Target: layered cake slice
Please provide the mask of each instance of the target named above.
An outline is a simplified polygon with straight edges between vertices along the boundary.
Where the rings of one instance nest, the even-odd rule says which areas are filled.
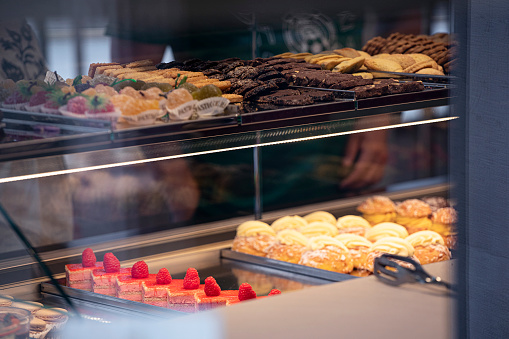
[[[204,289],[204,285],[200,284],[200,279],[197,270],[193,268],[189,268],[186,273],[186,275],[182,283],[182,287],[180,287],[176,284],[168,289],[168,301],[167,308],[183,312],[192,313],[196,312],[196,294]]]
[[[156,274],[149,274],[148,265],[143,261],[137,261],[131,269],[131,275],[118,276],[116,280],[116,295],[118,298],[135,301],[142,302],[142,287],[143,283],[148,282],[148,283],[156,281]]]
[[[205,279],[205,283],[204,290],[197,293],[196,296],[196,311],[203,311],[208,310],[227,305],[231,302],[231,304],[235,303],[240,301],[238,297],[239,293],[237,290],[228,290],[222,291],[220,287],[212,276]]]
[[[157,274],[155,280],[144,281],[142,285],[142,301],[143,303],[166,308],[168,303],[168,289],[174,287],[178,287],[182,288],[183,284],[183,280],[173,280],[171,276],[166,268],[161,268]]]
[[[104,267],[103,269],[97,269],[92,271],[93,287],[93,292],[105,295],[116,296],[116,281],[119,276],[125,276],[131,274],[131,268],[120,268],[120,262],[110,251],[104,255],[103,263]]]
[[[67,286],[70,287],[83,290],[92,291],[93,289],[93,282],[91,272],[96,269],[103,269],[103,262],[97,262],[96,257],[92,249],[88,248],[82,252],[82,264],[71,264],[65,265],[66,277]]]

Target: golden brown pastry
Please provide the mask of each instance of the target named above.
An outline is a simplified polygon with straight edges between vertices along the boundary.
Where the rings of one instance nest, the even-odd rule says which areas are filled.
[[[457,235],[456,225],[457,221],[457,213],[455,209],[451,207],[444,207],[446,208],[441,208],[432,214],[431,220],[432,222],[431,230],[432,230],[438,233],[444,238],[445,244],[448,248],[452,249],[456,249]]]
[[[311,223],[315,221],[319,221],[326,222],[330,223],[334,225],[336,224],[336,220],[335,216],[328,212],[324,211],[318,211],[305,215],[303,218],[309,223]]]
[[[300,231],[305,237],[310,238],[322,235],[326,235],[334,237],[339,234],[338,229],[336,226],[327,222],[315,221],[302,228]]]
[[[414,255],[418,258],[421,264],[426,264],[443,261],[450,260],[451,254],[444,241],[441,235],[433,231],[427,230],[425,231],[420,231],[409,235],[406,239],[415,249]]]
[[[341,234],[334,237],[341,242],[347,247],[349,251],[353,261],[354,269],[360,269],[365,266],[366,259],[372,245],[372,243],[365,238],[361,236],[354,234]]]
[[[287,229],[279,232],[276,237],[278,241],[268,248],[266,257],[272,259],[279,260],[292,263],[298,263],[303,253],[309,249],[308,244],[309,242],[307,238],[299,232],[295,230],[291,229]]]
[[[365,59],[364,64],[368,69],[373,70],[381,71],[398,72],[403,72],[403,69],[400,64],[395,61],[383,58],[374,58],[373,57]]]
[[[299,230],[301,229],[305,226],[307,226],[308,222],[303,218],[297,215],[293,215],[295,216],[285,216],[274,221],[271,226],[276,233],[282,230],[287,229],[294,229]]]
[[[331,271],[348,274],[353,270],[353,261],[347,248],[340,241],[329,236],[319,236],[310,239],[309,242],[310,249],[303,254],[299,262],[299,264]]]
[[[247,221],[238,226],[236,236],[233,241],[232,250],[248,254],[266,257],[268,248],[271,246],[277,241],[275,231],[267,224],[260,221]]]
[[[411,244],[405,239],[397,237],[387,237],[379,240],[373,244],[367,256],[366,261],[366,266],[361,268],[373,272],[375,258],[380,257],[382,254],[387,253],[411,258],[416,261],[419,262],[419,261],[414,255],[415,250]],[[397,262],[403,266],[411,265],[407,263],[401,262]]]
[[[348,233],[357,234],[363,236],[371,227],[370,223],[362,217],[353,215],[348,215],[338,218],[336,225],[340,234],[344,233]]]
[[[388,237],[394,237],[405,238],[408,236],[408,232],[404,226],[395,223],[389,222],[384,222],[374,226],[369,230],[365,234],[366,239],[371,242],[375,242],[383,238]]]
[[[372,196],[360,204],[357,208],[359,212],[363,213],[363,217],[372,225],[378,224],[382,222],[394,222],[396,217],[395,206],[394,202],[390,199],[384,196]]]
[[[431,209],[429,205],[422,201],[417,199],[408,199],[396,206],[396,223],[397,223],[406,227],[409,234],[424,230],[430,230],[432,222],[428,217],[431,213]]]

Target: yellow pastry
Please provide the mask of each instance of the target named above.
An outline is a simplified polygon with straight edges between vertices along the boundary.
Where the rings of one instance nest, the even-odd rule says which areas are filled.
[[[431,214],[431,209],[429,205],[422,201],[417,199],[408,199],[396,206],[396,223],[397,223],[406,227],[409,234],[424,230],[430,230],[432,222],[429,218]]]
[[[434,212],[431,219],[432,223],[431,230],[432,230],[440,234],[444,239],[446,246],[451,249],[456,249],[457,235],[456,225],[457,221],[457,213],[455,209],[451,207],[444,207],[446,208],[441,208]]]
[[[318,211],[305,215],[303,218],[309,223],[311,223],[315,221],[319,221],[326,222],[330,223],[334,225],[336,224],[336,220],[335,216],[328,212],[324,211]]]
[[[267,224],[260,221],[247,221],[237,227],[237,233],[232,245],[232,250],[249,254],[260,256],[266,256],[268,248],[276,242],[276,232]]]
[[[276,233],[285,229],[294,229],[299,230],[303,228],[305,226],[307,226],[308,222],[303,218],[297,215],[293,215],[295,216],[285,216],[274,221],[271,226]]]
[[[309,249],[308,244],[308,239],[304,235],[297,231],[292,229],[286,229],[278,233],[276,237],[278,241],[270,247],[267,252],[267,258],[279,260],[292,263],[298,263],[303,253]]]
[[[411,244],[405,239],[397,237],[387,237],[379,240],[374,243],[371,248],[367,256],[366,261],[366,266],[362,268],[372,272],[373,272],[375,258],[379,257],[385,253],[397,255],[411,258],[417,262],[420,262],[414,255],[415,250]],[[410,264],[399,261],[398,263],[404,266],[411,266]]]
[[[366,259],[372,245],[372,243],[365,238],[361,236],[354,234],[348,234],[338,234],[335,238],[344,244],[348,248],[349,252],[352,257],[353,263],[355,269],[360,269],[365,266]]]
[[[425,264],[443,261],[450,260],[451,254],[449,250],[445,244],[444,240],[441,235],[433,231],[427,230],[425,231],[420,231],[410,235],[405,239],[415,248],[415,255],[419,260],[421,264]]]
[[[406,238],[408,235],[406,228],[398,224],[390,222],[384,222],[374,226],[369,230],[365,234],[366,239],[372,242],[375,242],[383,238],[388,237],[393,237]]]
[[[362,217],[353,215],[347,215],[342,217],[338,218],[336,225],[340,233],[350,233],[357,234],[363,236],[371,227],[370,223]]]
[[[335,236],[339,233],[337,227],[327,222],[315,221],[302,228],[300,231],[305,237],[310,238],[315,237],[321,235]]]
[[[299,264],[307,266],[346,274],[351,272],[353,269],[353,261],[349,252],[345,245],[340,241],[329,236],[319,236],[310,239],[309,242],[310,249],[303,254],[299,262]]]
[[[360,204],[357,208],[359,212],[363,213],[363,217],[372,225],[378,224],[384,222],[394,222],[396,218],[395,206],[394,202],[390,199],[384,196],[372,196]]]

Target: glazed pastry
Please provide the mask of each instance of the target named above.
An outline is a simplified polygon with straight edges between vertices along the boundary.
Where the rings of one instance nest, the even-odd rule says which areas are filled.
[[[431,221],[428,216],[431,215],[431,210],[430,206],[426,203],[420,200],[416,199],[408,199],[396,206],[396,223],[397,223],[406,227],[409,234],[424,230],[429,230],[431,227]]]
[[[306,251],[302,256],[299,262],[299,264],[311,267],[347,274],[353,270],[353,261],[349,252],[345,245],[340,241],[329,236],[322,236],[324,235],[312,238],[309,241],[310,250]]]
[[[305,215],[303,218],[309,223],[311,223],[317,221],[327,222],[334,225],[336,224],[336,220],[335,216],[328,212],[324,211],[318,211]]]
[[[365,234],[371,227],[370,223],[362,217],[353,215],[347,215],[342,217],[338,218],[336,225],[340,234],[345,233],[350,233],[359,235],[364,236]]]
[[[339,234],[337,227],[332,224],[325,222],[316,221],[309,224],[300,230],[300,231],[305,237],[310,238],[322,235],[335,236]]]
[[[374,262],[375,258],[380,257],[383,253],[393,254],[406,257],[409,257],[418,262],[420,261],[414,256],[415,250],[411,244],[405,239],[397,237],[385,237],[375,242],[372,246],[367,256],[365,266],[360,268],[373,272],[374,266]],[[411,266],[413,265],[403,262],[399,261],[397,262],[403,266]]]
[[[405,238],[408,236],[408,232],[405,227],[402,226],[395,223],[389,222],[384,222],[374,226],[366,232],[365,236],[367,240],[371,242],[375,242],[382,238],[389,237],[394,237]]]
[[[414,247],[415,251],[414,255],[418,258],[421,264],[426,264],[443,261],[450,260],[451,254],[449,250],[445,244],[444,240],[441,235],[436,232],[427,230],[428,231],[421,231],[411,234],[405,239]]]
[[[277,242],[270,247],[267,252],[267,258],[279,260],[292,263],[298,263],[303,253],[308,250],[308,239],[304,235],[297,231],[291,229],[287,229],[282,231],[277,234]]]
[[[267,249],[276,242],[276,234],[272,228],[266,223],[259,221],[247,221],[238,226],[237,233],[232,245],[232,250],[249,254],[266,257]]]
[[[357,207],[357,210],[362,213],[364,218],[373,225],[384,222],[394,222],[396,217],[395,206],[394,202],[390,199],[384,196],[374,196],[367,199]]]
[[[373,244],[364,237],[354,234],[341,234],[335,237],[335,238],[344,244],[348,249],[352,258],[355,270],[365,266],[366,259],[372,245]]]
[[[432,223],[431,230],[432,230],[438,233],[444,238],[445,244],[449,249],[456,249],[457,235],[456,225],[457,221],[457,213],[455,209],[451,207],[445,207],[447,208],[442,208],[433,213],[431,219]]]
[[[285,229],[294,229],[299,230],[308,224],[308,222],[303,218],[297,215],[293,215],[295,216],[286,216],[278,219],[273,222],[271,226],[276,233]]]

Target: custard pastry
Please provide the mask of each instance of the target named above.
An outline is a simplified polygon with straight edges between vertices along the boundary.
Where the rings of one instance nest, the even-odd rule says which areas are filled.
[[[327,222],[334,225],[336,224],[336,220],[335,216],[328,212],[324,211],[317,211],[306,215],[303,218],[309,223],[313,223],[311,222],[318,221]]]
[[[431,215],[431,210],[430,206],[426,203],[420,200],[416,199],[408,199],[396,206],[396,223],[397,223],[406,227],[409,234],[424,230],[429,230],[432,223],[428,216]]]
[[[373,244],[364,237],[354,234],[348,234],[338,234],[335,238],[344,244],[348,249],[353,261],[354,269],[360,269],[365,266],[366,259],[372,245]]]
[[[267,253],[267,258],[279,260],[292,263],[298,263],[303,253],[309,249],[308,245],[309,241],[304,235],[297,231],[292,229],[287,229],[279,232],[276,237],[278,241],[268,248]]]
[[[336,225],[340,234],[344,233],[348,233],[357,234],[363,236],[371,227],[370,223],[365,219],[359,216],[351,215],[347,215],[342,217],[338,218]]]
[[[300,231],[305,237],[310,238],[315,237],[321,235],[326,235],[334,237],[339,234],[338,229],[336,226],[327,222],[315,221],[302,228]]]
[[[359,212],[363,213],[363,217],[372,225],[378,224],[382,222],[394,222],[396,218],[395,206],[394,202],[390,199],[384,196],[372,196],[360,204],[357,208]]]
[[[417,262],[419,262],[418,258],[414,255],[415,250],[412,245],[405,239],[397,237],[387,237],[379,240],[374,243],[371,247],[366,259],[365,267],[362,268],[371,272],[373,272],[374,266],[374,262],[375,258],[380,257],[383,253],[393,254],[405,257],[409,257]],[[411,266],[411,264],[398,261],[399,264],[403,266]]]
[[[424,231],[420,231],[412,234],[405,239],[414,247],[415,251],[414,255],[418,258],[421,264],[426,264],[443,261],[450,260],[451,254],[449,250],[445,244],[444,240],[440,234],[433,231],[428,230]]]
[[[444,238],[445,244],[449,249],[455,249],[457,240],[457,231],[456,227],[457,219],[457,213],[455,209],[451,207],[444,207],[446,208],[441,208],[432,214],[431,220],[432,222],[431,230],[432,230],[438,233]]]
[[[278,219],[273,222],[271,226],[276,233],[285,229],[294,229],[299,230],[301,229],[309,223],[303,218],[297,215],[293,215],[295,216],[285,216]]]
[[[233,251],[243,252],[243,253],[265,257],[267,253],[268,248],[277,241],[275,231],[266,223],[259,221],[247,221],[238,226],[236,236],[233,241],[232,248]]]
[[[309,240],[309,245],[310,249],[303,254],[299,262],[299,264],[311,267],[347,274],[353,270],[353,261],[349,252],[345,245],[340,241],[329,236],[323,236],[314,237]]]
[[[405,238],[408,236],[408,232],[405,227],[395,223],[389,222],[384,222],[374,226],[369,230],[365,234],[366,239],[371,242],[375,242],[383,238],[388,237],[394,237]]]

